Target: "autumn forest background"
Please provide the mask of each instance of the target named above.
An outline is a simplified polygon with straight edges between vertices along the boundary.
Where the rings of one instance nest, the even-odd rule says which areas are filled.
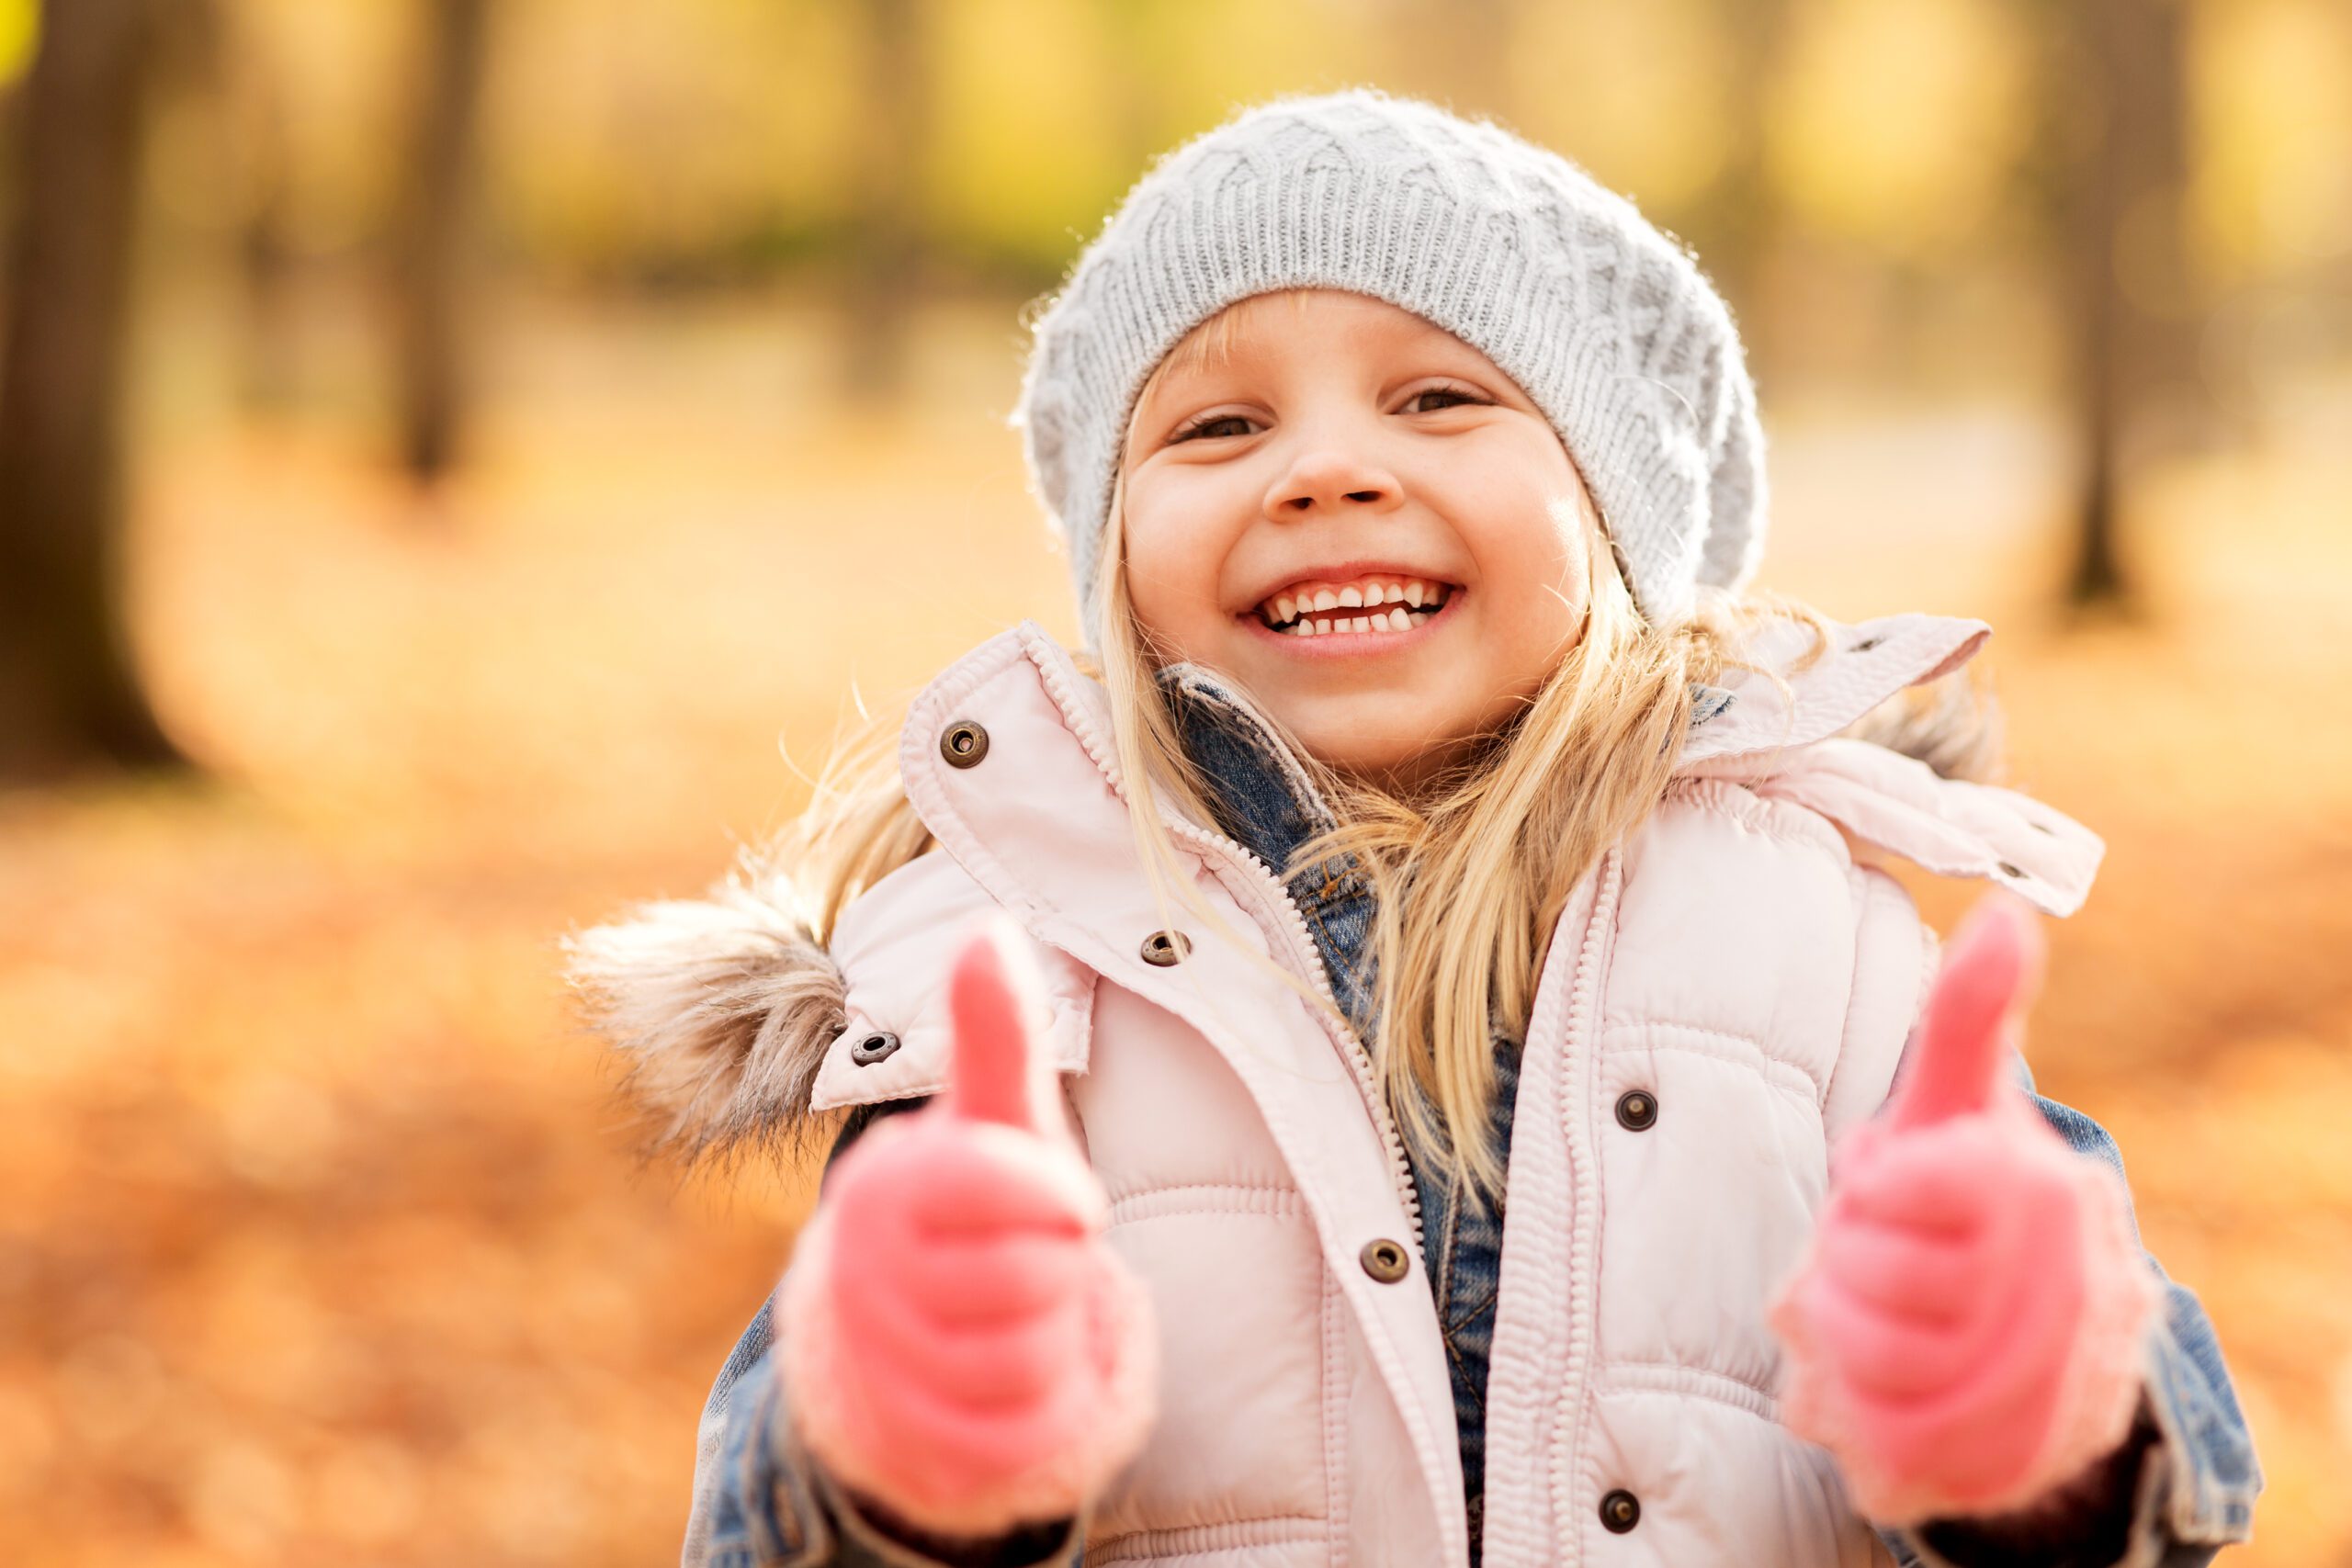
[[[1849,620],[1903,607],[1986,617],[2018,784],[2104,833],[2109,856],[2085,910],[2052,928],[2052,970],[2028,1044],[2043,1088],[2117,1134],[2149,1247],[2211,1310],[2269,1478],[2243,1563],[2352,1566],[2352,12],[2335,0],[0,0],[0,1541],[24,1564],[643,1564],[675,1556],[702,1395],[784,1261],[808,1186],[789,1168],[695,1177],[633,1159],[605,1063],[571,1021],[557,942],[643,897],[695,895],[797,810],[837,732],[1022,615],[1072,636],[1067,586],[1004,424],[1020,373],[1023,319],[1153,154],[1267,94],[1370,82],[1492,116],[1578,160],[1694,248],[1737,310],[1762,391],[1775,493],[1766,580]],[[1939,921],[1973,891],[1914,882]]]

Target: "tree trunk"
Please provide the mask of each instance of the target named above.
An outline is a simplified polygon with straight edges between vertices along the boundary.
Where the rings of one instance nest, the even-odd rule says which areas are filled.
[[[51,780],[97,762],[133,767],[172,766],[183,760],[160,729],[135,678],[120,603],[124,368],[141,144],[155,18],[147,0],[49,0],[27,90],[19,216],[6,361],[0,367],[0,777]]]
[[[445,476],[460,457],[467,395],[463,314],[472,188],[472,153],[485,62],[489,0],[431,0],[427,55],[421,73],[408,189],[396,247],[395,295],[401,457],[408,473],[422,485]]]
[[[250,30],[230,39],[224,75],[237,129],[242,167],[237,248],[244,324],[240,396],[250,410],[271,412],[292,406],[299,397],[301,378],[293,296],[296,255],[291,237],[292,197],[290,134],[279,62],[266,43]]]
[[[2085,456],[2067,599],[2076,606],[2124,604],[2133,596],[2120,513],[2132,475],[2154,441],[2174,438],[2203,418],[2197,359],[2199,301],[2188,273],[2182,213],[2187,168],[2186,21],[2181,0],[2084,0],[2076,7],[2072,68],[2059,73],[2052,90],[2085,94],[2089,118],[2073,152],[2067,237],[2073,243],[2068,295],[2076,328],[2074,397]]]
[[[1778,341],[1763,299],[1770,259],[1779,236],[1779,210],[1766,159],[1771,92],[1786,44],[1788,0],[1729,0],[1720,14],[1720,24],[1737,50],[1738,64],[1732,76],[1728,114],[1735,134],[1724,166],[1702,210],[1692,216],[1704,270],[1733,309],[1751,371],[1769,380]]]
[[[893,402],[904,390],[909,358],[909,309],[919,279],[921,243],[917,178],[928,87],[921,17],[922,0],[858,0],[866,26],[862,166],[847,255],[848,271],[843,306],[842,384],[850,398],[870,409]]]

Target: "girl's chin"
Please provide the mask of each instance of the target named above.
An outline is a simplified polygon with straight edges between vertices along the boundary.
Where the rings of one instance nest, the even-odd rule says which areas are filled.
[[[1425,772],[1447,747],[1437,705],[1408,692],[1361,693],[1338,700],[1277,686],[1268,690],[1251,689],[1262,706],[1294,733],[1310,754],[1340,773],[1367,777]]]

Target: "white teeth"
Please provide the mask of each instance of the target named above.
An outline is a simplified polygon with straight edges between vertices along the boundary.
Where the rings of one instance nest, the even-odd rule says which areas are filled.
[[[1309,593],[1275,595],[1260,607],[1273,628],[1293,635],[1328,635],[1331,630],[1405,629],[1435,613],[1445,598],[1443,586],[1420,580],[1400,580],[1391,582],[1369,581],[1339,589],[1320,588]],[[1384,605],[1409,606],[1416,613],[1408,617],[1401,606],[1385,615],[1327,617],[1318,614],[1340,608],[1377,610]]]

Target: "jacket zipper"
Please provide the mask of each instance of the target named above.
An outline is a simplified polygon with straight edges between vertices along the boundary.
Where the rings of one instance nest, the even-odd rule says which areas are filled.
[[[1297,899],[1263,859],[1230,837],[1163,812],[1159,819],[1174,837],[1240,863],[1275,894],[1287,917],[1295,971],[1304,971],[1338,1020],[1344,1018]],[[1407,1215],[1415,1255],[1423,1251],[1423,1224],[1418,1195],[1403,1140],[1382,1089],[1368,1049],[1348,1023],[1327,1021],[1324,1027],[1336,1039],[1382,1139],[1396,1192]],[[1084,704],[1068,687],[1068,673],[1057,659],[1034,660],[1073,732],[1124,799],[1127,798],[1114,753],[1102,748]]]
[[[1370,1052],[1351,1026],[1330,1021],[1326,1032],[1334,1032],[1366,1105],[1379,1130],[1389,1161],[1391,1177],[1408,1221],[1412,1244],[1418,1255],[1423,1246],[1422,1223],[1418,1195],[1402,1137],[1388,1107]],[[1343,1017],[1302,910],[1295,897],[1262,858],[1229,837],[1164,817],[1161,820],[1179,836],[1240,860],[1276,892],[1288,917],[1292,938],[1292,956],[1298,967],[1306,970],[1320,996]]]

